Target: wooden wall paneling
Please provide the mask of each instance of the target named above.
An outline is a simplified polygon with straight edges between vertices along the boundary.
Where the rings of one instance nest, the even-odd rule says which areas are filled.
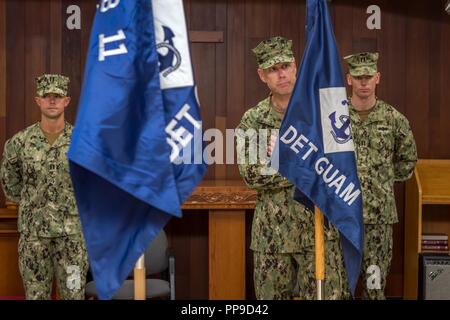
[[[305,16],[305,4],[297,1],[284,1],[286,2],[272,1],[269,3],[262,1],[248,1],[246,4],[246,33],[247,45],[245,51],[245,64],[246,68],[245,73],[245,109],[251,108],[267,96],[269,92],[267,86],[260,81],[256,71],[257,65],[251,50],[262,41],[270,37],[280,35],[289,39],[293,40],[293,48],[298,64],[301,60],[304,46],[305,36],[304,32]]]
[[[266,4],[266,8],[267,7],[269,11],[269,15],[270,21],[269,19],[270,32],[269,36],[273,36],[280,35],[281,27],[281,23],[282,19],[281,14],[281,7],[283,6],[287,6],[290,4],[287,2],[283,3],[279,1],[273,0],[271,0],[270,3]],[[283,16],[283,22],[284,20],[285,16],[284,18]]]
[[[5,2],[0,0],[0,119],[4,119],[6,115],[6,55],[6,17]],[[5,128],[3,124],[0,128],[1,133],[0,134],[0,139],[4,139],[5,135]],[[0,140],[1,144],[4,140]]]
[[[189,23],[190,30],[194,30],[215,31],[216,23],[216,5],[215,1],[190,0],[190,5],[190,25]]]
[[[25,121],[22,127],[26,127],[40,120],[40,111],[34,100],[36,93],[36,87],[35,78],[41,74],[49,72],[50,64],[50,40],[49,36],[50,32],[50,2],[35,1],[28,1],[23,4],[25,7],[25,30],[26,34],[25,49]]]
[[[334,12],[333,17],[333,26],[338,49],[340,54],[340,59],[344,77],[348,70],[347,65],[343,59],[343,57],[353,53],[353,39],[352,35],[353,29],[353,7],[351,1],[336,1],[332,2],[330,10]],[[349,96],[351,93],[351,88],[346,85],[348,94]]]
[[[382,71],[387,71],[387,67],[390,60],[390,53],[388,48],[397,47],[394,45],[386,44],[387,41],[392,40],[388,30],[388,25],[392,22],[390,18],[392,8],[392,4],[389,4],[389,1],[379,0],[375,4],[379,6],[381,10],[381,30],[369,30],[366,25],[367,19],[370,15],[366,13],[367,6],[364,6],[359,9],[364,13],[364,21],[360,22],[364,25],[360,27],[368,31],[368,33],[372,36],[371,41],[374,41],[375,47],[373,50],[365,49],[358,51],[375,51],[380,53],[377,64],[378,70],[383,75],[388,75]],[[388,96],[387,91],[390,89],[394,89],[391,85],[395,82],[391,74],[389,77],[384,77],[377,86],[376,95],[381,98]],[[401,84],[394,86],[401,91]],[[393,101],[387,101],[391,104],[398,109],[398,106],[395,106]],[[382,41],[386,42],[383,44]]]
[[[215,43],[191,43],[192,60],[201,108],[201,113],[204,129],[214,128],[215,104]],[[190,6],[190,26],[191,30],[211,31],[215,31],[215,20],[216,8],[214,2],[191,1]]]
[[[6,138],[10,138],[15,133],[24,128],[25,122],[25,33],[25,6],[23,2],[13,1],[9,1],[5,3],[6,7],[6,57],[7,61],[6,66],[6,111],[7,117],[6,134]]]
[[[441,67],[439,75],[440,97],[441,95],[439,108],[441,109],[441,116],[438,123],[433,124],[440,127],[440,132],[437,138],[440,141],[438,158],[450,159],[450,143],[449,139],[450,135],[450,126],[448,122],[450,118],[450,92],[449,88],[450,80],[450,59],[447,58],[450,56],[450,16],[442,10],[441,15],[441,28],[440,39],[441,43],[440,48],[441,60]]]
[[[208,251],[208,235],[209,231],[208,222],[207,211],[202,211],[195,211],[189,214],[190,218],[190,221],[184,224],[184,228],[188,227],[190,229],[189,252],[190,261],[189,262],[189,268],[190,272],[189,277],[189,297],[196,299],[207,299],[209,295],[208,290],[209,282],[208,272],[209,274]]]
[[[243,29],[245,38],[245,45],[241,48],[244,58],[245,74],[245,78],[242,79],[245,90],[244,95],[244,104],[240,106],[240,111],[235,119],[233,119],[237,125],[245,111],[253,107],[261,100],[267,97],[269,93],[268,87],[260,80],[256,70],[258,68],[252,49],[256,47],[260,42],[269,38],[270,37],[276,35],[271,33],[271,21],[270,6],[264,1],[245,1],[245,29]],[[229,43],[229,46],[235,46],[236,44]],[[229,68],[234,66],[228,65]],[[260,22],[264,20],[264,24]]]
[[[231,1],[228,2],[227,17],[227,58],[226,62],[227,68],[227,119],[227,128],[235,128],[239,122],[244,110],[246,90],[245,89],[245,76],[243,71],[247,69],[245,67],[246,47],[245,29],[247,21],[245,13],[245,2]],[[236,165],[227,167],[227,179],[241,179]],[[251,20],[256,19],[253,16]]]
[[[204,130],[215,127],[215,64],[216,60],[215,53],[215,43],[191,43],[192,62],[194,67],[194,72],[200,103],[200,111]],[[193,30],[215,30],[215,18],[216,10],[214,2],[191,1],[190,6],[190,28]],[[204,179],[214,179],[215,169],[215,165],[210,165]]]
[[[353,33],[352,31],[353,38],[353,52],[376,51],[377,49],[377,45],[376,30],[369,30],[366,25],[366,21],[369,16],[366,12],[367,7],[371,5],[376,3],[376,1],[370,0],[353,0]]]
[[[280,29],[279,34],[293,41],[293,50],[296,61],[297,67],[299,68],[303,54],[306,39],[305,36],[305,26],[306,18],[305,16],[306,12],[305,3],[302,1],[291,1],[287,2],[283,2],[280,8],[281,15],[282,19],[280,22]]]
[[[245,7],[245,29],[235,30],[238,31],[245,31],[249,37],[255,37],[264,38],[269,37],[270,33],[270,11],[267,5],[267,1],[263,0],[259,0],[253,1],[249,0],[245,1],[240,1]],[[228,5],[230,5],[234,2],[230,1]],[[230,14],[233,12],[229,12]]]
[[[421,1],[419,2],[410,2],[405,9],[408,16],[405,35],[406,39],[406,71],[405,75],[406,93],[405,113],[407,114],[415,137],[418,150],[418,154],[420,158],[429,158],[430,154],[428,137],[430,125],[428,121],[429,113],[429,84],[430,70],[429,65],[430,53],[428,40],[430,35],[429,22],[426,18],[430,7],[427,2]]]
[[[228,145],[226,133],[226,117],[222,116],[216,116],[215,119],[214,128],[220,131],[222,136],[222,140],[217,140],[216,145],[215,155],[217,158],[217,163],[214,164],[214,179],[219,180],[224,180],[228,177],[226,175],[227,173],[226,169],[227,167],[226,160],[227,155],[227,147]],[[228,152],[232,152],[235,150],[231,148],[231,139],[229,143],[231,150],[228,150]],[[219,145],[220,141],[223,145],[223,147]]]
[[[0,133],[3,137],[0,146],[3,153],[4,142],[14,134],[23,128],[25,116],[24,102],[25,98],[24,83],[24,54],[25,30],[23,21],[25,12],[23,5],[17,2],[7,2],[3,1],[4,15],[5,31],[4,29],[5,55],[5,73],[3,74],[5,81],[5,116],[3,129]],[[1,189],[0,205],[4,206],[5,197]]]
[[[190,7],[191,9],[191,4],[192,0],[185,0],[187,1],[183,1],[184,7],[185,16],[186,20],[187,28],[189,31],[191,28],[191,12]]]
[[[87,52],[89,48],[89,44],[91,31],[96,11],[95,2],[87,0],[83,0],[81,4],[82,17],[81,22],[81,66],[80,75],[82,82],[84,77],[84,71],[86,60]]]
[[[224,42],[223,31],[207,31],[189,30],[188,28],[189,40],[191,43],[202,42],[209,43],[207,42],[216,43],[222,43]],[[226,12],[220,12],[216,9],[216,14],[224,13]]]
[[[0,0],[0,149],[0,153],[4,152],[3,151],[3,146],[6,139],[6,2]],[[3,207],[5,202],[5,198],[2,192],[0,190],[0,207]]]
[[[210,110],[214,107],[214,92],[210,86],[214,86],[214,82],[210,79],[211,74],[206,72],[214,69],[214,63],[210,62],[215,60],[214,55],[211,55],[213,45],[209,44],[197,44],[195,47],[191,45],[191,50],[193,65],[198,65],[199,72],[195,72],[196,66],[194,69],[200,104],[200,112],[202,120],[202,124],[204,132],[208,129],[215,127],[215,122],[214,109]],[[203,179],[207,180],[211,180],[215,179],[216,165],[211,163],[208,167]],[[210,55],[206,55],[204,51],[209,51]],[[198,64],[193,61],[202,61]],[[204,142],[209,145],[211,141]],[[211,153],[206,151],[205,155]],[[199,73],[204,75],[202,76],[198,76]],[[209,49],[204,50],[205,46]],[[213,156],[216,154],[213,151]]]
[[[336,40],[339,51],[342,57],[353,53],[353,39],[352,35],[353,31],[353,7],[351,1],[347,0],[348,1],[338,1],[332,2],[331,10],[334,11],[333,18],[333,26]]]
[[[24,296],[24,291],[18,265],[18,252],[17,254],[18,237],[18,233],[8,233],[0,229],[0,297],[20,298]]]
[[[82,53],[81,50],[82,45],[81,38],[82,31],[78,29],[69,30],[66,26],[65,22],[68,16],[66,12],[67,7],[73,4],[73,0],[62,0],[62,5],[61,9],[64,23],[62,25],[62,73],[70,78],[70,90],[71,102],[65,112],[66,120],[73,124],[75,120],[76,110],[78,104],[81,91],[82,71],[81,69],[83,64],[81,60]]]
[[[389,103],[406,116],[409,116],[404,112],[406,111],[405,104],[406,89],[404,80],[406,69],[406,50],[405,35],[406,29],[405,20],[402,11],[406,9],[400,2],[394,2],[386,0],[379,4],[382,9],[382,18],[381,29],[377,35],[378,47],[380,54],[378,66],[381,73],[381,81],[384,90],[379,95],[381,99],[385,99]],[[386,96],[390,99],[384,98]]]
[[[189,286],[190,288],[190,266],[189,262],[190,258],[189,246],[190,236],[189,229],[184,227],[189,219],[189,218],[184,211],[181,219],[177,218],[171,219],[165,228],[173,254],[176,260],[175,271],[175,277],[176,299],[185,299],[190,297]]]
[[[227,68],[226,64],[227,58],[227,44],[223,41],[215,44],[215,91],[216,95],[215,104],[215,127],[222,132],[224,139],[223,160],[225,164],[216,164],[215,171],[215,179],[227,179],[227,166],[231,166],[226,164],[227,146],[226,140],[227,118],[227,106],[226,102],[227,96]],[[227,4],[223,1],[216,1],[215,26],[216,30],[223,32],[223,39],[227,39]],[[230,151],[234,153],[234,146]]]
[[[65,20],[62,15],[61,0],[55,1],[50,1],[50,16],[49,14],[50,21],[50,67],[48,71],[50,73],[61,73],[61,67],[62,61],[61,61],[62,27],[60,26],[65,25]]]
[[[428,47],[424,48],[429,51],[429,91],[428,95],[429,99],[429,122],[434,123],[439,123],[441,116],[441,102],[440,100],[441,96],[440,92],[441,88],[439,81],[440,81],[440,73],[442,72],[441,49],[441,36],[442,28],[441,15],[443,10],[438,6],[431,6],[428,20],[429,26]],[[440,152],[440,146],[444,139],[439,139],[440,127],[436,125],[429,126],[428,140],[429,148],[429,158],[439,158]]]
[[[177,218],[171,219],[166,228],[176,261],[176,299],[208,299],[208,227],[207,210],[185,210],[181,219]]]

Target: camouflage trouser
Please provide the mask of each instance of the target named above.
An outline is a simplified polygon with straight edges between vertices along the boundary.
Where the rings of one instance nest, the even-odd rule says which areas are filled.
[[[86,275],[88,268],[87,254],[82,235],[71,235],[71,236],[52,238],[42,238],[30,240],[21,235],[18,248],[19,254],[19,268],[23,281],[27,300],[34,300],[41,299],[49,300],[51,295],[53,276],[56,275],[58,290],[61,299],[84,299],[84,292],[86,279]]]
[[[273,300],[284,299],[291,299],[294,295],[294,288],[298,285],[299,292],[298,295],[301,300],[312,300],[316,299],[315,258],[315,254],[314,247],[309,247],[298,253],[274,253],[254,252],[254,279],[255,291],[257,299]],[[324,291],[325,299],[330,300],[349,299],[350,297],[342,253],[338,240],[333,240],[325,242],[325,286]]]
[[[361,272],[363,276],[363,299],[385,299],[384,292],[386,284],[386,279],[389,272],[392,255],[393,241],[393,229],[391,224],[381,225],[367,225],[365,227],[364,251]]]

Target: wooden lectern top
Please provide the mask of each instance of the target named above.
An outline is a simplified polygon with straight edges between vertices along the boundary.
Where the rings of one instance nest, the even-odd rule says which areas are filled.
[[[416,168],[420,191],[422,195],[422,204],[450,204],[450,160],[430,159],[419,159]]]
[[[182,206],[183,209],[254,209],[257,195],[256,191],[248,188],[242,180],[205,180],[200,182],[187,201]],[[17,207],[12,203],[7,203],[7,208],[0,208],[0,218],[17,218]]]
[[[203,180],[197,187],[186,202],[182,206],[183,209],[254,209],[257,196],[256,191],[248,188],[242,180]]]

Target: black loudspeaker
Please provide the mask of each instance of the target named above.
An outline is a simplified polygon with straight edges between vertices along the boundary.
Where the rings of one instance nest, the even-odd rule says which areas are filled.
[[[450,256],[447,254],[421,254],[420,259],[420,269],[421,277],[419,285],[419,297],[425,300],[450,300]]]

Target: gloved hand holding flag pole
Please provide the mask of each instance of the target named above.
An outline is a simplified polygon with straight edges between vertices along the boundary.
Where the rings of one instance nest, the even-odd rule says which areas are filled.
[[[101,299],[111,299],[133,268],[134,264],[172,216],[182,217],[181,206],[202,178],[206,170],[204,162],[196,163],[194,159],[202,159],[202,141],[194,143],[193,138],[196,134],[201,137],[201,125],[198,102],[196,97],[182,0],[99,1],[92,30],[78,114],[69,153],[71,175],[93,276],[98,294]]]
[[[354,293],[359,275],[363,246],[362,196],[358,177],[345,88],[341,69],[339,56],[327,8],[327,0],[307,0],[307,42],[296,84],[280,129],[280,139],[276,146],[279,150],[279,172],[295,184],[298,189],[297,195],[311,201],[322,211],[325,216],[340,232],[340,237],[350,289]],[[323,228],[320,224],[321,218],[317,214],[318,228],[316,247],[323,253]],[[322,280],[324,267],[316,259],[318,282]],[[321,254],[316,252],[316,257],[320,258]]]

